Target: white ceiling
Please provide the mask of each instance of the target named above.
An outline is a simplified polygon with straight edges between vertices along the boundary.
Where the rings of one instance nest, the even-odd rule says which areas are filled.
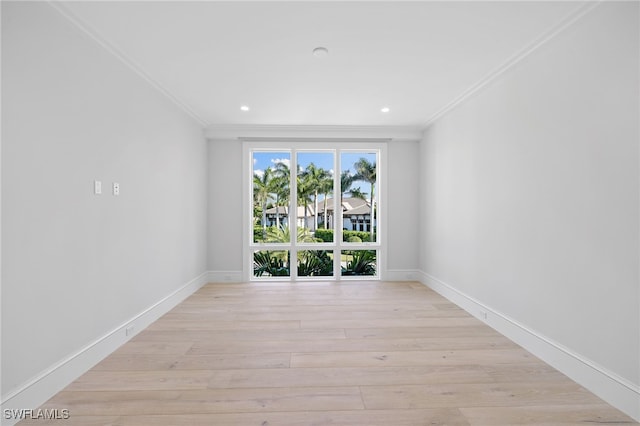
[[[422,126],[463,93],[478,84],[581,7],[579,2],[525,2],[515,1],[483,2],[223,2],[144,1],[140,2],[68,2],[61,5],[82,26],[178,101],[205,125],[231,124],[324,125],[379,125]],[[312,50],[319,46],[327,47],[329,55],[323,59],[312,56]],[[250,112],[241,112],[240,105],[249,105]],[[392,109],[388,114],[379,111],[384,105]]]

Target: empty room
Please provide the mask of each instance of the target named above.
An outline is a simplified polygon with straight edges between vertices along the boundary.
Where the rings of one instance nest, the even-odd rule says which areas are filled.
[[[174,425],[499,425],[640,424],[640,3],[636,1],[478,1],[2,1],[1,268],[1,424],[117,426]]]

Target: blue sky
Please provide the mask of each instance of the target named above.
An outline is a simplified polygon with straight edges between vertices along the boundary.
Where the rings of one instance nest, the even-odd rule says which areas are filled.
[[[333,153],[319,152],[298,152],[298,164],[304,169],[311,161],[318,167],[328,170],[334,170]],[[253,152],[254,171],[266,169],[268,167],[274,167],[278,160],[283,160],[290,161],[291,156],[289,152]],[[350,169],[352,173],[355,173],[353,166],[354,163],[363,157],[373,163],[376,160],[375,153],[359,152],[343,152],[341,158],[342,170]]]
[[[260,173],[268,167],[274,168],[277,161],[283,161],[289,165],[291,156],[290,152],[283,151],[281,152],[274,151],[272,152],[253,152],[253,169],[254,173]],[[304,168],[312,162],[318,167],[327,170],[333,171],[334,167],[333,152],[298,152],[297,156],[298,165]],[[373,164],[376,160],[376,154],[368,152],[341,152],[341,162],[342,170],[350,170],[352,175],[356,173],[353,164],[361,158],[365,158]],[[370,184],[360,181],[356,181],[352,187],[359,188],[369,196],[370,188]]]

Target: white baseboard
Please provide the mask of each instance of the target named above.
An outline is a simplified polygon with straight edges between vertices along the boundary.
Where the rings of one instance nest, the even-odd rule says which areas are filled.
[[[70,355],[60,362],[52,366],[7,395],[3,395],[1,406],[0,421],[3,426],[9,426],[17,423],[19,419],[6,419],[5,410],[35,409],[45,402],[122,345],[200,288],[208,282],[208,273],[205,272],[184,285],[108,333],[94,341],[77,352]]]
[[[222,283],[226,282],[231,283],[238,283],[243,281],[242,276],[242,271],[208,271],[208,282],[217,283]]]
[[[216,271],[208,271],[208,282],[217,283],[236,283],[243,282],[243,275],[242,271],[229,270],[225,271]],[[398,269],[396,270],[389,270],[383,271],[383,280],[392,281],[417,281],[419,276],[419,271],[414,269]]]
[[[577,353],[527,327],[515,320],[497,311],[468,295],[420,270],[417,274],[419,281],[462,308],[494,329],[507,337],[610,404],[640,422],[640,386],[636,385]]]
[[[389,269],[384,271],[384,275],[382,279],[386,281],[414,281],[418,280],[419,276],[419,271],[414,269]]]

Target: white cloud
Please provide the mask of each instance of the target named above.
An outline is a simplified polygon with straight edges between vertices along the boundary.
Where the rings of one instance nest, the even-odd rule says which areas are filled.
[[[264,175],[264,170],[259,169],[255,169],[257,170],[254,170],[254,174],[260,177],[261,179]]]
[[[290,159],[285,158],[281,159],[277,159],[271,159],[271,162],[276,165],[279,163],[282,163],[288,167],[290,167]]]

